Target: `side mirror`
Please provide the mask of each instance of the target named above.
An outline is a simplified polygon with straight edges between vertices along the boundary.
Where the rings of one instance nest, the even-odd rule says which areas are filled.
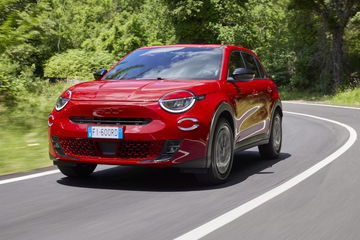
[[[100,80],[108,71],[106,69],[102,68],[99,70],[98,70],[95,72],[93,74],[95,80]]]
[[[233,79],[228,79],[228,81],[239,82],[248,82],[253,80],[254,78],[254,73],[252,71],[245,68],[238,68],[236,69],[235,69],[232,75]]]

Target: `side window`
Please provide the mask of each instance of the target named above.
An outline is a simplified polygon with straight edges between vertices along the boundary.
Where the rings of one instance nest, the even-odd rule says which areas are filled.
[[[255,57],[251,54],[244,52],[242,52],[242,56],[243,56],[245,62],[246,68],[254,72],[255,74],[255,79],[260,78],[261,78],[260,75],[257,65],[255,61]]]
[[[243,60],[239,51],[235,51],[231,52],[230,58],[228,66],[228,77],[232,77],[232,73],[233,73],[235,69],[240,68],[245,68],[245,66]]]
[[[268,78],[267,75],[267,74],[263,66],[258,60],[256,57],[254,58],[257,64],[260,74],[261,78]]]

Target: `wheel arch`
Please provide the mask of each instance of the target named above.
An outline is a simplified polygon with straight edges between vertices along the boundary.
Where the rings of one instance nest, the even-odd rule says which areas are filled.
[[[278,112],[279,112],[281,117],[283,117],[283,115],[282,104],[280,100],[277,100],[274,104],[273,109],[272,107],[272,112],[270,120],[270,127],[269,131],[270,130],[268,134],[268,137],[270,137],[270,134],[272,130],[272,125],[275,113]]]
[[[282,104],[280,100],[277,100],[274,104],[272,113],[272,117],[273,115],[276,111],[280,111],[279,112],[282,118],[283,116]]]
[[[283,113],[282,109],[281,104],[277,104],[279,105],[276,105],[274,109],[273,114],[276,112],[279,112],[281,116],[282,117],[283,117]]]
[[[235,123],[233,118],[234,114],[234,111],[230,104],[224,101],[219,104],[214,113],[211,121],[207,147],[206,166],[204,167],[209,168],[210,166],[210,162],[211,164],[210,158],[211,158],[212,140],[213,139],[217,123],[218,123],[219,119],[224,118],[229,122],[232,129],[234,135],[235,129]]]

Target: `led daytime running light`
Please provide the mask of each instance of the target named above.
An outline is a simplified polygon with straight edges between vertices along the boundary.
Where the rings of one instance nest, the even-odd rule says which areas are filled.
[[[159,101],[160,106],[166,111],[172,113],[180,113],[185,112],[192,108],[196,101],[196,96],[192,92],[184,90],[180,90],[178,91],[171,92],[169,93],[164,95]],[[172,99],[166,99],[164,100],[168,95],[176,93],[180,93],[178,92],[187,92],[185,93],[192,95],[189,97],[178,98]]]
[[[63,98],[65,97],[60,96],[57,101],[55,107],[56,110],[59,111],[65,107],[70,100],[71,98],[72,92],[69,90],[65,91],[69,93],[69,97],[67,98]]]

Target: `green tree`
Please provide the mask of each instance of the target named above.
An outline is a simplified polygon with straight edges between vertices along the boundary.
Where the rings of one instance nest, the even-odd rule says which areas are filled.
[[[344,43],[344,47],[346,54],[347,66],[347,70],[350,76],[347,82],[345,82],[346,86],[355,87],[359,86],[360,82],[360,12],[358,12],[350,21],[347,28],[345,32]]]
[[[296,0],[291,1],[291,7],[297,9],[305,9],[308,11],[310,11],[319,17],[322,26],[325,31],[323,31],[323,34],[330,34],[331,38],[331,51],[332,63],[331,61],[332,69],[333,85],[335,89],[340,85],[343,75],[344,64],[343,53],[343,41],[344,37],[345,29],[351,17],[355,15],[359,10],[360,6],[360,2],[357,0],[310,0],[306,1]]]

